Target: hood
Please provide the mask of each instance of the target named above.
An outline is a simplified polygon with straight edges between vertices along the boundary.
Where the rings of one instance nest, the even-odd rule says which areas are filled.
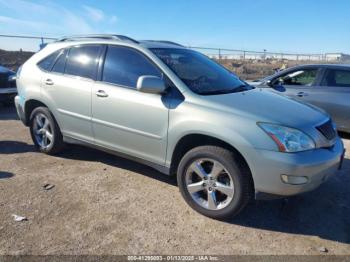
[[[15,73],[13,71],[9,69],[2,66],[0,66],[0,73],[4,74],[13,73]]]
[[[259,88],[254,89],[242,92],[227,94],[206,96],[206,100],[214,103],[216,108],[220,108],[224,111],[228,111],[237,115],[251,119],[257,122],[266,122],[279,124],[291,127],[300,128],[307,127],[311,125],[316,125],[325,120],[328,116],[324,113],[316,108],[307,104],[303,104],[297,101],[272,92],[268,90]]]

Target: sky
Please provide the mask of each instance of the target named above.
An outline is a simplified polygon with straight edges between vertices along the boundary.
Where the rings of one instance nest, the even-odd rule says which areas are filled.
[[[198,0],[74,0],[59,0],[55,1],[45,0],[0,0],[0,34],[44,36],[59,37],[72,34],[105,33],[124,34],[136,39],[157,39],[174,41],[186,45],[251,50],[261,51],[265,49],[272,52],[311,53],[341,52],[350,54],[350,19],[349,15],[350,5],[350,0]],[[38,41],[0,38],[0,49],[15,49],[32,50],[38,48]]]

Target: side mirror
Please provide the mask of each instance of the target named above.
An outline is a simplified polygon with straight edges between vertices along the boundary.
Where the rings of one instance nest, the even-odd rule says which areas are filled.
[[[145,75],[139,77],[137,83],[137,90],[141,92],[147,93],[160,94],[164,93],[166,91],[166,87],[164,81],[160,78],[156,76]]]
[[[277,86],[282,86],[283,84],[283,80],[279,78],[280,79],[271,79],[266,81],[265,84],[268,86],[273,88]]]
[[[267,86],[272,87],[273,87],[272,81],[271,80],[267,80],[265,83]]]
[[[266,85],[276,90],[277,91],[281,92],[285,92],[286,90],[284,86],[283,85],[283,81],[280,79],[278,79],[274,81],[272,80],[268,80],[266,83]]]

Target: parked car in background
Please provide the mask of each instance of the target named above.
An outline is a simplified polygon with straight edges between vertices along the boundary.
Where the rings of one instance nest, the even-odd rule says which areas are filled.
[[[138,41],[119,35],[68,37],[48,45],[29,59],[17,73],[18,96],[14,99],[19,118],[29,127],[35,145],[42,153],[55,154],[64,149],[65,142],[86,145],[142,162],[168,175],[177,175],[178,186],[186,202],[197,211],[210,217],[219,218],[237,215],[252,198],[267,195],[290,196],[315,189],[340,169],[344,153],[343,143],[338,136],[328,115],[319,110],[265,90],[251,87],[220,65],[203,55],[178,44],[165,41]]]
[[[0,66],[0,103],[6,104],[10,104],[14,102],[14,97],[16,96],[17,92],[15,77],[16,77],[16,73],[4,67]]]
[[[279,93],[317,106],[329,113],[336,124],[339,131],[350,132],[350,65],[321,64],[319,65],[306,65],[298,66],[284,70],[273,75],[257,81],[250,82],[250,84],[259,87],[267,87]]]

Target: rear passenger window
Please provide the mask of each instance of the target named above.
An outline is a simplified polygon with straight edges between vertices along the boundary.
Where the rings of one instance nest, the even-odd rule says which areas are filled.
[[[52,69],[52,72],[60,73],[64,73],[65,64],[66,62],[66,58],[67,50],[65,49],[66,50],[61,50],[57,59]]]
[[[327,86],[344,87],[350,87],[350,71],[342,70],[328,70],[328,71],[323,82],[323,85]]]
[[[154,65],[143,55],[139,52],[130,48],[124,47],[113,46],[109,46],[107,50],[102,77],[102,81],[115,84],[129,87],[136,88],[137,81],[140,76],[145,75],[151,75],[161,77],[161,74],[158,68]]]
[[[79,47],[74,47],[70,49],[67,60],[66,64],[65,73],[71,75],[78,76],[86,78],[94,79],[99,57],[100,47],[98,46],[81,46]]]
[[[56,51],[39,62],[38,65],[39,68],[46,71],[50,71],[53,63],[60,52],[61,51]]]

